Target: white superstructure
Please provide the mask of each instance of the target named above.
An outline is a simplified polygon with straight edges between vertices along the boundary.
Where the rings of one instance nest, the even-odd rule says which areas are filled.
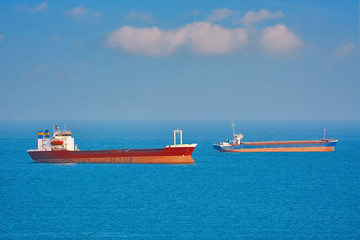
[[[74,143],[74,138],[72,137],[72,133],[69,131],[64,130],[66,131],[61,132],[59,126],[55,123],[54,129],[54,133],[52,137],[50,139],[50,135],[49,130],[45,130],[45,132],[41,131],[38,132],[38,142],[37,149],[34,151],[45,151],[60,150],[64,150],[73,151],[78,150],[75,144]]]
[[[228,141],[218,143],[218,145],[223,146],[227,146],[240,145],[241,141],[244,137],[243,134],[240,133],[236,134],[235,132],[235,128],[234,123],[232,123],[233,133],[233,139],[231,140],[226,140]]]

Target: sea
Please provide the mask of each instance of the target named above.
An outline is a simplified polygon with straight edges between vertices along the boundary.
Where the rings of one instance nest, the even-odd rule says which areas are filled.
[[[192,156],[196,164],[188,165],[142,164],[54,164],[34,163],[25,150],[36,148],[38,130],[52,129],[54,121],[0,121],[0,239],[360,239],[360,121],[235,121],[236,132],[244,133],[244,141],[289,140],[305,140],[322,139],[324,127],[328,138],[335,138],[339,140],[334,152],[282,153],[221,153],[214,150],[212,144],[232,137],[231,121],[59,121],[59,126],[72,131],[79,150],[135,148],[161,148],[173,143],[173,129],[183,129],[183,143],[198,143]]]

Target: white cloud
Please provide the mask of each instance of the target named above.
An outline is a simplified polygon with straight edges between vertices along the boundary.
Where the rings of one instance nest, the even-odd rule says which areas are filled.
[[[33,69],[24,73],[23,74],[24,77],[34,77],[38,76],[42,73],[46,71],[49,67],[51,65],[47,64],[41,64],[37,66]]]
[[[283,12],[280,11],[272,13],[266,10],[260,10],[258,13],[251,11],[248,12],[242,17],[241,22],[246,25],[251,25],[252,23],[259,22],[264,20],[269,19],[279,18],[284,16]]]
[[[81,65],[80,65],[82,69],[86,69],[89,68],[90,64],[90,62],[88,61],[83,62]]]
[[[40,74],[40,73],[45,71],[50,65],[48,64],[42,64],[38,66],[33,70],[33,74],[36,75]]]
[[[77,19],[81,19],[87,16],[96,17],[102,17],[102,13],[97,11],[95,11],[93,12],[86,8],[81,6],[76,7],[64,12],[66,15],[71,16]]]
[[[282,24],[278,24],[278,25],[267,27],[264,29],[262,34],[261,41],[262,46],[269,51],[276,53],[283,53],[291,51],[302,46],[302,42],[300,37],[291,32],[286,26]]]
[[[88,13],[88,9],[87,9],[83,7],[79,6],[77,7],[76,7],[65,12],[65,14],[76,18],[80,18],[84,16]]]
[[[47,2],[44,2],[42,3],[38,6],[37,7],[29,8],[29,10],[33,12],[37,12],[46,11],[48,9],[48,5]]]
[[[355,44],[351,43],[344,45],[338,48],[335,53],[335,56],[339,57],[343,57],[348,56],[356,52],[356,48]]]
[[[56,41],[60,41],[61,40],[61,36],[57,35],[51,35],[46,38],[49,40]]]
[[[140,20],[146,23],[150,23],[154,21],[153,20],[151,13],[144,13],[132,11],[127,15],[128,20],[129,19],[136,20]]]
[[[216,25],[206,22],[198,22],[189,24],[180,30],[184,31],[186,39],[185,44],[190,46],[193,51],[198,53],[207,54],[225,54],[237,49],[242,46],[246,44],[247,40],[247,34],[245,30],[240,28],[234,29],[229,29]]]
[[[73,80],[77,77],[74,74],[66,72],[61,72],[57,74],[56,75],[54,78],[56,80]]]
[[[102,13],[100,12],[93,12],[91,15],[91,16],[96,17],[102,17]]]
[[[193,11],[186,13],[185,16],[198,16],[200,13],[201,12],[197,10],[193,10]]]
[[[162,56],[171,54],[180,46],[187,46],[194,52],[202,54],[224,54],[235,50],[246,44],[247,40],[247,34],[245,30],[240,28],[234,29],[229,29],[206,22],[194,22],[178,29],[170,30],[162,30],[156,27],[146,28],[138,28],[126,26],[112,32],[108,37],[106,42],[108,47],[119,48],[131,53],[153,56]]]
[[[224,8],[219,8],[212,11],[212,14],[207,17],[207,21],[217,21],[229,18],[233,13],[230,9]]]
[[[136,28],[128,26],[125,26],[117,30],[116,30],[109,35],[107,39],[107,45],[111,47],[117,47],[122,49],[128,52],[146,55],[155,56],[167,55],[175,51],[175,49],[183,42],[183,37],[178,32],[174,31],[163,31],[156,27],[146,28]]]
[[[48,6],[47,2],[44,2],[42,3],[38,6],[32,7],[26,4],[25,5],[17,6],[16,9],[20,11],[35,13],[36,12],[43,12],[47,10],[48,10]]]

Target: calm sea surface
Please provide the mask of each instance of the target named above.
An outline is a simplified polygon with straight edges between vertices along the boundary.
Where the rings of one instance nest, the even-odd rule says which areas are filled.
[[[232,130],[228,122],[66,122],[80,150],[122,148],[142,148],[163,147],[173,142],[173,129],[183,129],[183,143],[199,143],[193,154],[195,165],[157,165],[99,164],[35,164],[25,150],[36,147],[37,131],[52,127],[52,122],[0,122],[0,239],[211,239],[360,239],[360,122],[236,122],[237,129],[243,133],[246,141],[269,140],[295,140],[318,139],[323,138],[323,128],[327,127],[327,137],[339,139],[335,152],[325,153],[220,153],[212,150],[212,143],[231,138]]]

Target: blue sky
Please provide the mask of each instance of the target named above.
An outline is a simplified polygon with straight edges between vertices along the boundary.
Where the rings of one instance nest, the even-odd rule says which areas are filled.
[[[18,1],[0,1],[0,120],[236,120],[360,120],[359,45],[359,1],[280,1]]]

